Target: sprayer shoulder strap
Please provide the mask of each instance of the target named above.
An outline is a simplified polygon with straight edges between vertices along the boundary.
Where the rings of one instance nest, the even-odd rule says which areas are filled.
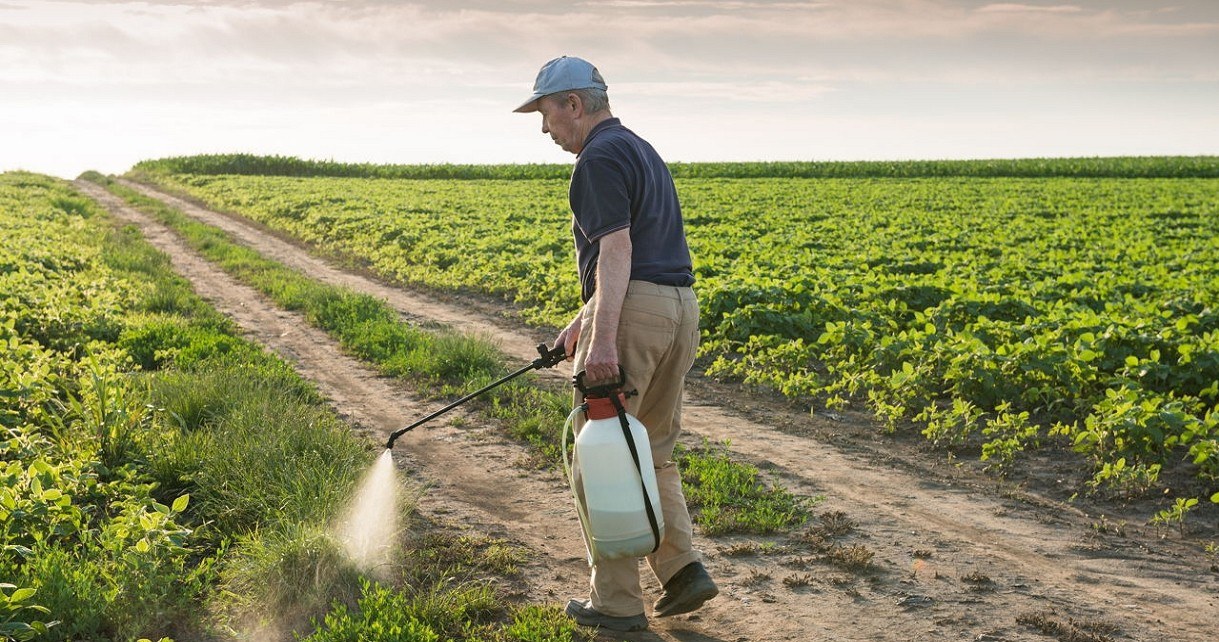
[[[611,395],[610,398],[617,412],[626,443],[630,452],[639,476],[646,514],[654,537],[654,546],[651,553],[655,553],[660,547],[661,534],[656,515],[648,490],[645,483],[637,448],[627,417],[626,411],[618,395]]]

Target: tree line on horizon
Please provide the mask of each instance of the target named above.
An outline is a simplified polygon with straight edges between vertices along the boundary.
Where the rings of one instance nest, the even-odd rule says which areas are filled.
[[[1219,156],[1127,156],[970,160],[833,161],[717,162],[677,162],[668,164],[675,178],[914,178],[937,177],[1016,178],[1219,178]],[[571,171],[571,164],[395,164],[349,163],[284,156],[233,153],[193,155],[140,161],[132,168],[131,173],[217,175],[263,175],[267,176],[458,180],[494,179],[503,180],[568,179]]]

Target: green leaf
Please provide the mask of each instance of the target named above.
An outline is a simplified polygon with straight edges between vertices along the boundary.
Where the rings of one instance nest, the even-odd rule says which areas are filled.
[[[1215,494],[1211,496],[1210,500],[1214,503],[1219,504],[1219,492],[1216,492]]]
[[[137,542],[135,546],[136,550],[142,553],[146,553],[150,550],[150,546],[147,540],[142,539]]]
[[[23,558],[28,559],[33,556],[33,551],[28,547],[20,545],[10,545],[5,546],[5,550],[15,552]],[[15,585],[7,584],[0,584],[0,588],[15,588]]]
[[[173,512],[178,513],[182,512],[187,508],[189,501],[189,494],[184,494],[175,500],[172,505]]]
[[[23,601],[33,596],[37,591],[36,589],[27,587],[16,590],[10,597],[10,602],[18,602]]]

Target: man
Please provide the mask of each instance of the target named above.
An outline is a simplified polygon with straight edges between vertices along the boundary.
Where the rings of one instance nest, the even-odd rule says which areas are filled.
[[[691,288],[694,279],[675,186],[665,163],[648,143],[623,126],[610,112],[605,82],[596,68],[583,59],[565,56],[548,62],[538,73],[533,94],[516,112],[541,112],[543,131],[565,150],[577,156],[569,191],[578,266],[582,285],[583,308],[556,339],[588,382],[616,381],[620,364],[626,375],[625,390],[637,390],[639,395],[628,398],[628,410],[647,427],[659,489],[665,529],[659,549],[645,559],[665,588],[653,609],[660,618],[692,611],[719,593],[692,546],[692,528],[679,473],[671,457],[681,426],[681,402],[685,376],[692,365],[698,340],[698,304]],[[580,624],[622,631],[642,630],[647,627],[637,559],[598,561],[592,569],[589,600],[572,600],[565,611]]]

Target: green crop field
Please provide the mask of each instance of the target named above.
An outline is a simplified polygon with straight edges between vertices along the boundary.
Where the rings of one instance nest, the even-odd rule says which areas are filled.
[[[0,640],[264,639],[263,629],[279,630],[297,640],[398,639],[408,630],[413,639],[586,640],[555,607],[519,603],[495,588],[499,578],[514,574],[497,539],[469,540],[460,560],[443,543],[403,539],[390,564],[373,575],[349,558],[329,526],[349,502],[353,488],[371,461],[370,445],[326,407],[312,386],[279,359],[236,335],[236,326],[192,292],[189,283],[172,272],[169,257],[148,246],[134,227],[119,227],[98,205],[58,179],[23,173],[0,174],[0,365]],[[405,502],[383,507],[390,514],[412,510]],[[449,367],[466,365],[450,352]],[[255,630],[253,639],[236,631]]]
[[[1030,449],[1061,451],[1091,467],[1090,489],[1162,495],[1169,504],[1152,521],[1180,521],[1199,502],[1219,498],[1219,160],[1191,159],[1090,159],[988,163],[687,165],[676,168],[704,313],[701,365],[708,375],[776,391],[814,410],[851,406],[875,413],[880,430],[920,432],[935,443],[967,446],[1001,469],[1018,470]],[[446,639],[479,632],[497,639],[528,639],[555,626],[558,640],[582,637],[554,608],[507,603],[492,590],[482,561],[422,569],[399,587],[371,582],[346,561],[324,529],[369,461],[370,452],[286,364],[236,335],[234,325],[196,296],[160,254],[63,181],[22,173],[0,174],[0,434],[0,635],[15,639],[133,639],[170,634],[187,640],[223,626],[248,603],[267,604],[272,614],[301,604],[316,619],[292,626],[312,639],[339,639],[358,624],[348,607]],[[579,308],[563,166],[355,166],[258,157],[202,157],[143,163],[134,173],[364,264],[390,279],[426,288],[495,297],[529,323],[557,327]],[[493,377],[503,366],[490,347],[415,333],[381,302],[312,282],[156,202],[94,174],[90,176],[173,229],[194,249],[285,307],[301,310],[360,357],[424,382],[423,394],[445,394]],[[703,532],[780,532],[807,519],[806,505],[781,489],[750,501],[781,520],[773,524],[739,512],[740,493],[722,487],[765,489],[755,470],[730,463],[727,449],[709,446],[682,459]],[[524,386],[506,390],[483,410],[535,445],[536,414],[565,409],[566,396]],[[437,551],[406,549],[402,563]],[[419,610],[432,602],[451,605],[443,613]]]
[[[1192,492],[1219,501],[1219,191],[1214,158],[990,164],[829,164],[813,172],[814,164],[724,165],[700,173],[695,164],[676,171],[704,310],[702,355],[709,374],[769,387],[813,407],[855,405],[874,411],[888,429],[917,429],[939,443],[978,443],[983,457],[999,466],[1018,465],[1021,453],[1031,447],[1073,448],[1093,466],[1092,486],[1130,491],[1154,487],[1164,469],[1186,472],[1195,480]],[[147,163],[137,173],[340,254],[355,257],[391,279],[422,286],[492,295],[510,302],[528,322],[551,325],[564,324],[578,307],[564,179],[542,166],[516,174],[448,167],[446,178],[383,178],[368,166],[252,164],[271,176],[208,173],[237,170],[213,158],[205,168],[180,159]]]

